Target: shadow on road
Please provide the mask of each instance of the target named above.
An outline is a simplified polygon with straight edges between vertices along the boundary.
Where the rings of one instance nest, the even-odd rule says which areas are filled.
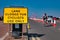
[[[41,37],[45,35],[46,34],[42,34],[32,33],[27,33],[29,34],[25,33],[23,35],[31,37],[33,36],[34,37]]]
[[[36,37],[34,38],[38,37],[41,37],[45,35],[46,34],[42,34],[32,33],[27,33],[29,34],[25,33],[22,35],[28,36],[28,40],[30,40],[31,37]]]
[[[32,33],[28,34],[29,37],[33,37],[31,36],[36,37],[41,37],[45,35],[46,34],[41,34]]]
[[[45,25],[47,24],[44,24],[44,27],[52,27],[54,25],[49,24]]]

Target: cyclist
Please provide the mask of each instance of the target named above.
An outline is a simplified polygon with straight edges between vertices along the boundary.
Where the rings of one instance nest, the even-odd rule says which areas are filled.
[[[43,18],[44,21],[47,22],[48,17],[46,13],[44,13]]]

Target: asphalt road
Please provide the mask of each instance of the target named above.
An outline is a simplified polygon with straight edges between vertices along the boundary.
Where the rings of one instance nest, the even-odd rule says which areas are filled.
[[[60,22],[57,22],[57,26],[55,28],[52,26],[43,25],[41,22],[37,22],[32,20],[29,20],[30,25],[31,27],[30,28],[32,29],[28,29],[29,38],[33,37],[31,36],[35,37],[39,37],[40,39],[41,40],[60,40]]]

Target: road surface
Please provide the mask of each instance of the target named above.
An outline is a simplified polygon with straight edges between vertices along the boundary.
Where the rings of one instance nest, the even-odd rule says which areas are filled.
[[[31,27],[30,28],[32,29],[28,29],[29,39],[31,40],[31,37],[36,37],[34,38],[38,37],[41,38],[38,40],[60,40],[60,22],[57,22],[57,26],[55,28],[52,26],[48,26],[44,25],[40,22],[32,21],[34,20],[29,20],[30,25]],[[34,40],[35,40],[36,39],[34,39]]]

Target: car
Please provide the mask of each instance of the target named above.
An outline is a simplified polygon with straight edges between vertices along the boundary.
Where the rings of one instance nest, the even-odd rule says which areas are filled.
[[[53,16],[48,16],[47,22],[49,23],[53,22]]]

